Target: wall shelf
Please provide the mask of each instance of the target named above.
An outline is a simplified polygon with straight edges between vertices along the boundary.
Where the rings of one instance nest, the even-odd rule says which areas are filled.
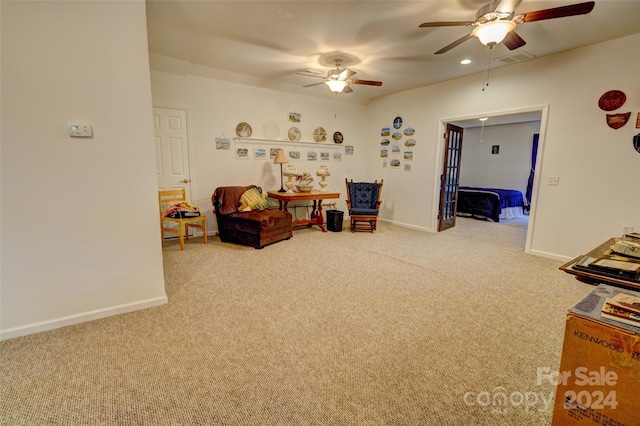
[[[265,144],[278,145],[282,144],[292,146],[307,145],[311,145],[316,146],[320,148],[335,149],[343,149],[343,145],[334,143],[324,142],[299,141],[281,140],[258,138],[248,138],[234,137],[233,140],[236,143],[240,143],[242,144],[246,143],[251,144]]]

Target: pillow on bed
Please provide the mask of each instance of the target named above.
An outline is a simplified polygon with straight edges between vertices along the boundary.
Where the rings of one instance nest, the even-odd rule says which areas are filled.
[[[243,193],[239,201],[239,211],[243,211],[260,210],[266,209],[269,205],[266,195],[262,195],[261,189],[257,187],[248,190]]]

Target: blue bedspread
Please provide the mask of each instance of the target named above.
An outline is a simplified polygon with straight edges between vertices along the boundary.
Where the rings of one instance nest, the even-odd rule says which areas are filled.
[[[491,188],[470,187],[462,186],[458,188],[458,195],[457,212],[470,215],[476,217],[484,217],[499,222],[499,217],[503,208],[516,207],[523,207],[527,204],[521,191],[514,190]]]

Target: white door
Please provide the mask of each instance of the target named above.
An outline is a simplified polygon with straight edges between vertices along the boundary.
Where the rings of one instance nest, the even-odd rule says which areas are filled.
[[[186,110],[158,107],[153,107],[153,114],[156,154],[157,174],[158,189],[180,188],[185,187],[187,199],[191,201],[190,186],[189,141],[187,127],[187,114]]]

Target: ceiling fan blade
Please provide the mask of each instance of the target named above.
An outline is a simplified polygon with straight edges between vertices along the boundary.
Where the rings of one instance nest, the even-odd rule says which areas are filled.
[[[587,14],[593,10],[595,3],[594,1],[587,2],[559,7],[541,10],[526,13],[518,15],[514,20],[518,23],[523,23],[572,16]]]
[[[352,90],[348,85],[342,90],[342,93],[349,93],[353,92],[353,88]]]
[[[315,83],[302,86],[303,87],[310,87],[319,85],[324,84],[324,80],[323,82]]]
[[[349,69],[343,69],[338,76],[338,78],[342,80],[346,80],[350,78],[352,76],[356,74],[356,72]]]
[[[434,53],[437,54],[441,54],[446,52],[457,46],[470,39],[473,38],[473,34],[468,34],[441,49]]]
[[[436,27],[460,26],[467,26],[471,25],[475,22],[473,21],[447,21],[443,22],[431,22],[423,23],[419,25],[419,28]]]
[[[527,43],[514,31],[510,31],[506,36],[503,41],[503,44],[510,50],[514,50],[521,47],[525,45]]]
[[[501,0],[499,5],[496,7],[496,11],[498,11],[504,13],[513,13],[522,1],[523,0]]]
[[[351,84],[359,84],[377,86],[381,86],[383,82],[377,81],[365,80],[351,79],[347,81]]]
[[[326,79],[326,76],[320,75],[307,71],[303,71],[301,72],[296,72],[297,75],[301,75],[310,77]]]

